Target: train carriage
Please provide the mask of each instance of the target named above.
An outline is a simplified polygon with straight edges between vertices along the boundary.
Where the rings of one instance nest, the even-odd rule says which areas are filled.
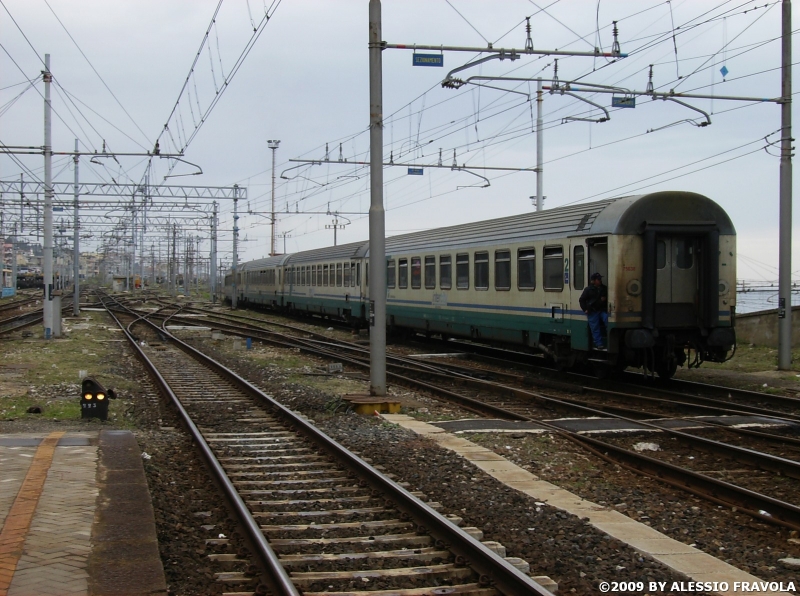
[[[387,327],[394,329],[508,344],[540,350],[565,367],[588,361],[607,367],[643,366],[669,378],[691,350],[697,360],[722,361],[735,343],[735,230],[725,211],[707,197],[690,192],[661,192],[612,199],[387,238]],[[345,319],[357,326],[368,323],[368,243],[361,242],[246,263],[238,269],[240,301]],[[608,287],[608,350],[601,353],[593,346],[587,320],[578,300],[592,273],[601,273]]]

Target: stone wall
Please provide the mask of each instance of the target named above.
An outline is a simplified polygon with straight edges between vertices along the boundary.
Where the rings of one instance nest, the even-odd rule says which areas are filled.
[[[761,311],[737,315],[735,320],[737,339],[739,345],[753,344],[777,348],[778,342],[778,324],[777,309]],[[792,306],[792,346],[800,345],[800,306]]]

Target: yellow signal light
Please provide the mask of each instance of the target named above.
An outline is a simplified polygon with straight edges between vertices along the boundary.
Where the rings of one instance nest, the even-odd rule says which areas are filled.
[[[85,399],[88,400],[92,399],[92,394],[90,393],[86,393],[84,396]]]
[[[103,400],[105,398],[105,394],[101,393],[98,393],[97,395],[97,399],[99,400]]]

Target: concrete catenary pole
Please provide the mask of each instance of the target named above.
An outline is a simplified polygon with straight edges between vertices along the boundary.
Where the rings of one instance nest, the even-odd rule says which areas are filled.
[[[218,205],[216,201],[214,201],[211,223],[211,231],[210,254],[209,258],[210,262],[209,268],[210,284],[210,289],[212,302],[216,302],[217,286],[217,272],[216,268],[217,252],[217,211]]]
[[[791,17],[791,0],[783,0],[782,7],[782,68],[781,141],[780,179],[779,270],[779,314],[778,369],[790,371],[792,359],[792,310],[791,306],[792,274],[791,256],[792,252],[792,129],[791,121],[792,91],[791,70],[792,66],[791,55],[792,32]]]
[[[383,151],[382,52],[383,48],[381,24],[381,0],[369,0],[369,40],[370,134],[370,189],[369,230],[369,257],[371,268],[369,279],[370,314],[370,393],[375,396],[386,396],[386,273],[385,234],[385,213],[383,201]]]
[[[45,69],[43,73],[43,79],[45,91],[44,106],[44,176],[45,180],[43,226],[43,279],[44,288],[43,315],[44,339],[51,339],[53,327],[53,305],[52,301],[53,281],[53,193],[52,170],[52,146],[51,89],[50,55],[45,53]]]
[[[272,154],[271,192],[271,241],[269,255],[273,257],[276,253],[276,209],[275,184],[275,175],[276,151],[280,143],[280,140],[268,140],[268,146],[271,150]]]
[[[176,259],[177,251],[176,247],[177,237],[177,224],[173,224],[172,229],[172,248],[170,269],[171,291],[171,295],[174,297],[177,293],[177,268]]]
[[[17,277],[18,273],[17,266],[17,223],[15,222],[13,226],[12,247],[12,261],[11,265],[12,285],[15,296],[17,292]]]
[[[79,209],[79,141],[75,138],[74,173],[74,184],[73,188],[74,202],[73,249],[73,316],[80,316],[80,311],[79,297],[80,293],[80,242],[79,238],[80,232]]]
[[[238,225],[238,185],[234,185],[234,192],[233,199],[234,203],[233,214],[233,236],[232,259],[232,282],[231,309],[237,309],[238,287],[237,281],[238,275],[237,271],[238,267],[238,234],[239,230]]]
[[[191,236],[185,233],[184,238],[184,249],[183,284],[183,292],[185,296],[190,296],[190,277],[189,262],[190,254]]]
[[[543,129],[543,101],[542,80],[540,77],[537,81],[537,97],[536,101],[537,105],[536,138],[536,211],[542,211],[544,199],[543,196]]]

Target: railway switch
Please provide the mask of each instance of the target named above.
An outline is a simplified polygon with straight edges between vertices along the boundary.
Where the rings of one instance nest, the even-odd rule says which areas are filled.
[[[112,388],[107,389],[98,381],[91,377],[85,377],[82,382],[81,401],[81,419],[98,418],[102,420],[107,420],[108,414],[108,400],[117,398]]]

